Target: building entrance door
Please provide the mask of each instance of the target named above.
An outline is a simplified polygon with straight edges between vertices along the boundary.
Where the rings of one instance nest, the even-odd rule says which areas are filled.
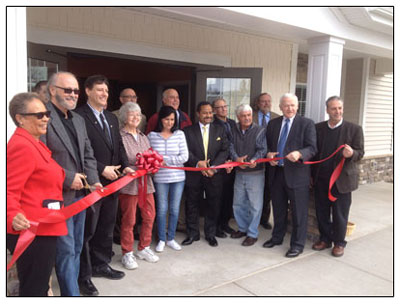
[[[198,71],[196,76],[196,104],[202,101],[207,101],[211,102],[218,97],[224,98],[229,106],[228,112],[228,116],[232,119],[236,120],[235,109],[240,104],[252,104],[257,95],[261,93],[262,85],[262,68],[221,68],[221,69],[202,71]]]

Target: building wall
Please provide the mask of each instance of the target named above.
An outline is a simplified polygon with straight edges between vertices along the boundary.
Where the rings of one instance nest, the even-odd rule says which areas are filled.
[[[393,104],[393,74],[383,75],[379,75],[375,74],[375,67],[376,61],[371,59],[370,64],[369,75],[367,87],[367,94],[363,124],[365,139],[365,148],[366,156],[378,156],[382,155],[393,154],[393,123],[394,119]]]
[[[344,104],[344,119],[357,124],[361,124],[360,117],[360,108],[362,96],[362,84],[363,76],[362,78],[363,68],[363,58],[357,58],[357,59],[346,60],[346,74],[344,75],[345,79],[345,91],[343,96]]]
[[[27,26],[74,33],[94,35],[94,36],[134,42],[138,42],[157,47],[218,54],[231,57],[231,67],[263,67],[263,77],[262,90],[270,92],[274,101],[273,110],[278,111],[278,104],[279,96],[289,91],[291,74],[292,44],[288,42],[200,25],[193,23],[173,20],[168,18],[122,8],[94,7],[28,7],[27,12]],[[136,55],[127,50],[126,54]]]

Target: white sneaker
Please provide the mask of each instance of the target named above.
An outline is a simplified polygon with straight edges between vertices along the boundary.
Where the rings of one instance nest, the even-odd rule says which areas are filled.
[[[177,251],[180,251],[182,249],[181,246],[174,240],[170,240],[172,241],[167,241],[167,246],[168,246],[173,249]]]
[[[162,241],[160,240],[157,245],[155,250],[157,251],[155,252],[163,252],[164,250],[165,245],[165,241]]]
[[[137,265],[136,259],[133,254],[133,252],[129,252],[125,254],[124,254],[121,260],[123,267],[130,270],[138,268],[138,263]]]
[[[154,263],[158,261],[159,259],[159,257],[154,254],[150,247],[147,247],[142,250],[137,252],[138,259],[139,258],[143,260],[145,260],[148,262]]]

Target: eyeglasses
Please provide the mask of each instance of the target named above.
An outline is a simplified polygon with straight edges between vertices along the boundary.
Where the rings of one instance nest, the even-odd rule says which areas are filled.
[[[225,106],[217,106],[213,108],[217,109],[221,109],[219,108],[226,109],[228,108],[228,105],[223,105]]]
[[[120,97],[125,98],[127,98],[136,100],[139,98],[137,96],[129,95],[124,95]]]
[[[79,95],[80,91],[81,90],[77,89],[66,88],[54,85],[54,87],[64,90],[64,93],[67,94],[71,94],[72,92],[76,95]]]
[[[45,112],[29,113],[20,113],[20,115],[27,116],[36,116],[36,117],[38,120],[43,119],[44,115],[45,116],[48,118],[50,118],[50,115],[51,111],[47,111]]]

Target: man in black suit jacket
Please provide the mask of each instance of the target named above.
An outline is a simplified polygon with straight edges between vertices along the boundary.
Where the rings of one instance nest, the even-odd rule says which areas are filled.
[[[213,169],[199,172],[186,172],[186,179],[185,187],[186,199],[186,217],[187,237],[182,243],[182,245],[189,245],[200,239],[199,224],[199,206],[204,193],[206,194],[206,211],[204,229],[206,239],[211,246],[217,246],[218,244],[215,238],[220,206],[222,183],[222,177],[219,170],[211,170]],[[228,156],[228,142],[224,127],[212,123],[212,105],[208,102],[202,102],[197,105],[197,115],[199,119],[199,123],[185,128],[184,131],[186,137],[189,153],[189,159],[185,166],[204,168],[224,164]]]
[[[312,170],[315,189],[315,199],[316,211],[320,236],[320,240],[313,245],[313,249],[319,251],[331,247],[333,241],[334,247],[332,250],[332,256],[339,257],[343,255],[346,244],[345,238],[351,202],[351,192],[358,188],[358,184],[359,172],[357,166],[358,161],[360,161],[364,154],[364,145],[363,132],[361,127],[357,125],[343,120],[343,103],[339,96],[331,96],[326,102],[326,110],[329,116],[329,120],[316,124],[318,152],[316,159],[322,159],[327,157],[335,151],[340,145],[345,144],[345,147],[341,153],[337,154],[334,158],[320,164],[314,165]],[[332,195],[338,199],[334,202],[330,201],[328,197],[329,181],[331,174],[342,158],[346,158],[342,171],[338,179],[333,186],[332,191]]]
[[[220,170],[223,182],[222,194],[221,203],[221,209],[217,227],[217,237],[223,238],[227,237],[226,233],[230,234],[235,231],[229,226],[229,221],[233,215],[233,211],[232,207],[233,203],[233,190],[235,175],[235,169],[231,170]],[[228,106],[226,102],[223,98],[218,98],[212,102],[212,104],[214,115],[214,123],[224,128],[229,142],[232,142],[232,131],[236,126],[236,122],[228,117]],[[228,158],[232,158],[229,155]]]
[[[274,222],[274,226],[271,239],[264,243],[263,247],[270,248],[281,244],[285,235],[287,227],[288,203],[290,201],[292,213],[292,231],[290,247],[286,254],[287,257],[295,257],[302,253],[306,239],[307,227],[307,219],[309,198],[310,166],[306,165],[301,162],[310,160],[317,152],[316,141],[316,133],[314,124],[312,120],[297,115],[298,105],[298,100],[295,95],[288,93],[281,97],[279,106],[283,114],[283,116],[270,121],[267,127],[267,142],[268,150],[267,157],[270,158],[277,156],[286,158],[282,162],[276,161],[270,161],[269,179],[272,192],[271,195],[273,210]]]
[[[97,164],[97,170],[102,184],[106,186],[118,178],[118,174],[115,170],[123,169],[122,173],[129,173],[134,171],[128,167],[128,161],[125,149],[120,135],[118,121],[117,117],[105,109],[107,104],[108,92],[108,81],[106,77],[99,75],[95,75],[90,77],[86,80],[84,86],[88,99],[88,103],[76,110],[85,120],[86,127]],[[85,228],[84,244],[81,256],[79,283],[81,292],[86,295],[97,295],[98,291],[91,281],[91,277],[105,277],[111,279],[119,279],[123,277],[125,273],[113,269],[108,265],[111,261],[112,253],[113,231],[115,223],[118,204],[117,200],[118,192],[117,192],[102,199],[92,206],[94,208],[87,210]]]

